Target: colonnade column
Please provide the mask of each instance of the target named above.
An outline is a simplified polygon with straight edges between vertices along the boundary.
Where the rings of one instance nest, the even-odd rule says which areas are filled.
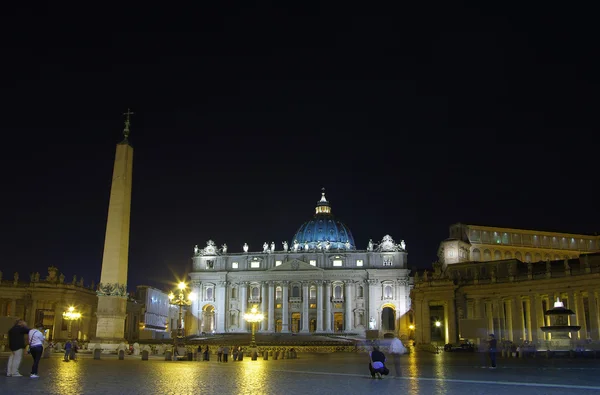
[[[421,319],[422,323],[421,322],[422,328],[422,342],[427,344],[431,343],[431,320],[429,302],[428,300],[421,300],[422,306],[421,312],[422,311]]]
[[[248,303],[248,292],[247,294],[248,286],[248,282],[244,281],[239,283],[240,291],[240,301],[241,299],[240,308],[240,315],[238,318],[238,326],[242,331],[247,332],[247,324],[243,317],[246,312],[246,308]]]
[[[522,316],[523,318],[522,307],[522,300],[518,297],[514,297],[512,301],[511,308],[512,334],[512,341],[515,343],[520,342],[523,337],[523,330],[524,326]]]
[[[538,315],[539,305],[538,296],[535,294],[530,294],[529,297],[529,326],[528,324],[530,334],[529,338],[533,344],[537,344],[539,337],[540,326],[538,320]]]
[[[263,281],[262,283],[261,281],[261,312],[264,316],[267,311],[269,304],[273,302],[268,297],[268,293],[267,282]],[[260,325],[260,330],[261,332],[265,332],[269,324],[269,319],[267,315],[267,319],[263,320]]]
[[[274,282],[269,280],[268,285],[268,297],[269,301],[268,310],[268,331],[272,333],[275,332],[275,324],[274,313],[275,301],[274,286]]]
[[[590,326],[587,330],[590,332],[590,336],[591,340],[600,340],[599,335],[598,312],[597,300],[595,291],[591,288],[588,292],[588,301],[590,322]]]
[[[585,311],[583,299],[583,292],[579,291],[577,295],[577,307],[578,315],[577,319],[578,323],[581,327],[579,333],[580,339],[587,339],[587,325],[585,317]]]
[[[289,291],[289,281],[283,281],[282,284],[282,324],[281,333],[289,333],[289,295],[288,297]]]
[[[325,331],[328,332],[332,332],[332,327],[331,329],[332,324],[331,319],[332,321],[331,312],[331,283],[330,281],[324,281],[325,287],[325,325]]]
[[[302,307],[303,305],[302,312],[302,325],[301,332],[305,333],[309,333],[309,281],[302,281]]]
[[[568,301],[565,307],[572,310],[575,314],[574,316],[570,316],[568,317],[569,321],[569,325],[579,325],[577,324],[578,318],[579,318],[577,313],[578,311],[578,307],[576,303],[575,304],[575,299],[574,292],[571,290],[567,292],[567,299]],[[576,338],[578,334],[576,332],[574,338]],[[563,303],[564,305],[564,300]]]
[[[344,298],[345,312],[344,316],[345,320],[344,328],[346,332],[352,331],[352,287],[353,281],[349,280],[345,280],[345,291]]]
[[[457,343],[457,335],[456,314],[456,310],[455,305],[456,301],[455,298],[451,298],[445,305],[446,327],[446,343]]]
[[[319,280],[318,282],[317,280],[317,326],[316,331],[319,332],[323,332],[323,281]]]

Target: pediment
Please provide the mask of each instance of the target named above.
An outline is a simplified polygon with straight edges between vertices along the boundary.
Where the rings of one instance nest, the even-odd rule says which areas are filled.
[[[268,271],[322,271],[324,269],[318,268],[298,259],[293,259],[288,261],[284,261],[281,265],[273,267]]]

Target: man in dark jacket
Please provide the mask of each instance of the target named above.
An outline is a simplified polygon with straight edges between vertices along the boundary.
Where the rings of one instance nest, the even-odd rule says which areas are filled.
[[[18,377],[22,375],[19,372],[19,368],[22,358],[24,350],[26,346],[24,337],[29,331],[25,321],[20,319],[15,322],[15,324],[8,332],[9,347],[11,351],[7,367],[7,377]]]
[[[496,369],[496,357],[497,341],[495,338],[494,334],[490,334],[489,336],[488,343],[488,352],[491,364],[491,369]]]

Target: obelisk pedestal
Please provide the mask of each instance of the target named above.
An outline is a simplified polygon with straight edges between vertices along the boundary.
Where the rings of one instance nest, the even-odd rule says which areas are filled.
[[[96,337],[91,341],[96,344],[100,344],[102,349],[106,351],[113,351],[117,349],[120,343],[125,343],[124,334],[127,300],[127,283],[128,261],[132,176],[133,149],[129,144],[127,139],[129,132],[129,117],[132,113],[128,111],[124,131],[125,139],[117,145],[115,159],[111,189],[101,275],[101,279],[97,289],[98,301]]]

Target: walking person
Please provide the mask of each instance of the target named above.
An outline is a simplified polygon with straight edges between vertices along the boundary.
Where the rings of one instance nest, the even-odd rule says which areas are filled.
[[[230,350],[229,346],[224,346],[223,349],[223,362],[227,363],[228,361],[228,357]]]
[[[497,341],[495,338],[494,334],[490,334],[488,340],[488,353],[491,363],[490,369],[496,369],[496,359]]]
[[[406,349],[401,340],[397,336],[391,341],[390,345],[389,350],[392,355],[394,364],[395,372],[395,377],[401,377],[400,362],[400,356],[406,353]]]
[[[209,346],[207,345],[205,350],[204,353],[204,359],[205,361],[209,361]]]
[[[24,337],[29,331],[25,321],[18,319],[14,325],[8,332],[9,349],[11,350],[7,367],[7,377],[20,377],[19,368],[22,358],[24,350],[26,346]]]
[[[39,362],[43,353],[43,345],[45,338],[43,332],[43,324],[36,324],[36,329],[31,329],[29,332],[29,349],[34,361],[30,377],[33,378],[38,378],[38,368]]]
[[[64,362],[69,362],[69,358],[71,354],[72,346],[73,346],[70,339],[69,338],[65,344]]]
[[[223,348],[222,346],[219,346],[217,350],[217,352],[218,362],[222,362]]]

